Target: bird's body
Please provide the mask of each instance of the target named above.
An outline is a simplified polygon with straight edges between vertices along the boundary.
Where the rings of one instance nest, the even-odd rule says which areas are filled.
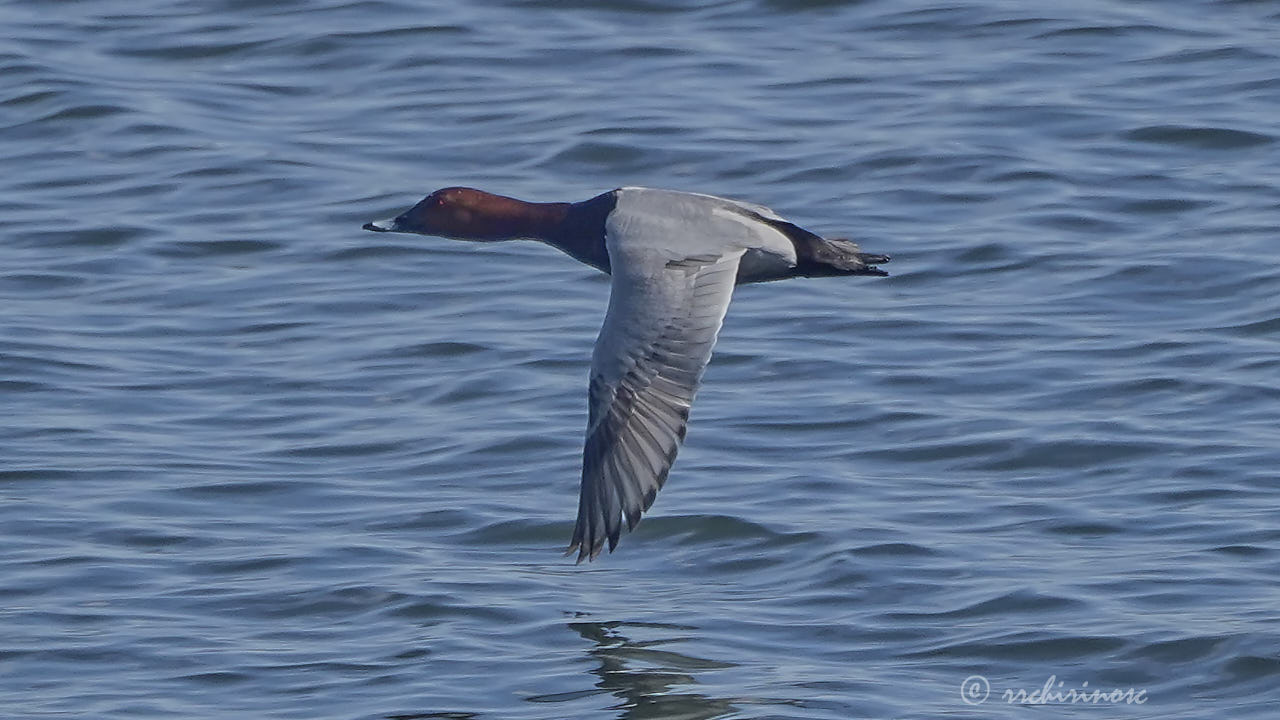
[[[593,353],[589,387],[589,414],[577,524],[568,552],[579,550],[578,560],[596,557],[607,541],[612,552],[624,522],[631,530],[663,485],[685,433],[689,411],[736,285],[798,277],[887,274],[873,266],[889,257],[863,253],[850,241],[824,239],[785,220],[767,208],[709,195],[626,186],[579,203],[528,203],[467,188],[448,188],[435,192],[394,220],[366,224],[364,229],[415,233],[481,241],[530,238],[543,241],[612,276],[608,310]]]

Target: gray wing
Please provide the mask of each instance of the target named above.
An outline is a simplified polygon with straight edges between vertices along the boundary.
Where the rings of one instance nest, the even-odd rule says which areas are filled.
[[[722,256],[663,261],[652,257],[613,265],[609,306],[593,356],[589,393],[589,413],[577,522],[567,554],[579,550],[578,561],[598,556],[607,538],[611,552],[616,547],[624,518],[629,530],[634,528],[664,483],[685,433],[689,411],[730,301],[742,249]]]

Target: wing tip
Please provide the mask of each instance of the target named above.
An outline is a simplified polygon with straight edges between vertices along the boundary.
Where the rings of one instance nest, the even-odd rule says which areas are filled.
[[[575,565],[580,565],[584,560],[588,562],[594,561],[601,553],[605,545],[604,538],[600,538],[597,542],[590,544],[575,540],[564,550],[562,556],[567,557],[576,552],[579,554],[575,560]],[[609,548],[611,554],[614,549],[614,545]]]

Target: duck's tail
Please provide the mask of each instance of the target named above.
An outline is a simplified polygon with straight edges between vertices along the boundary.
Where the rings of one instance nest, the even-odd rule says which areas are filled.
[[[802,243],[796,243],[798,252],[797,269],[798,273],[807,277],[820,277],[856,275],[888,276],[887,272],[875,266],[891,261],[888,255],[861,252],[857,244],[845,239],[827,239],[812,235]]]

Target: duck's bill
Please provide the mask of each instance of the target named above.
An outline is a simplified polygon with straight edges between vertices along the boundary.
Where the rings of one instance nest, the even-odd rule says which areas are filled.
[[[396,220],[394,219],[380,220],[367,223],[361,227],[365,230],[379,232],[392,232],[396,231],[397,225]]]

